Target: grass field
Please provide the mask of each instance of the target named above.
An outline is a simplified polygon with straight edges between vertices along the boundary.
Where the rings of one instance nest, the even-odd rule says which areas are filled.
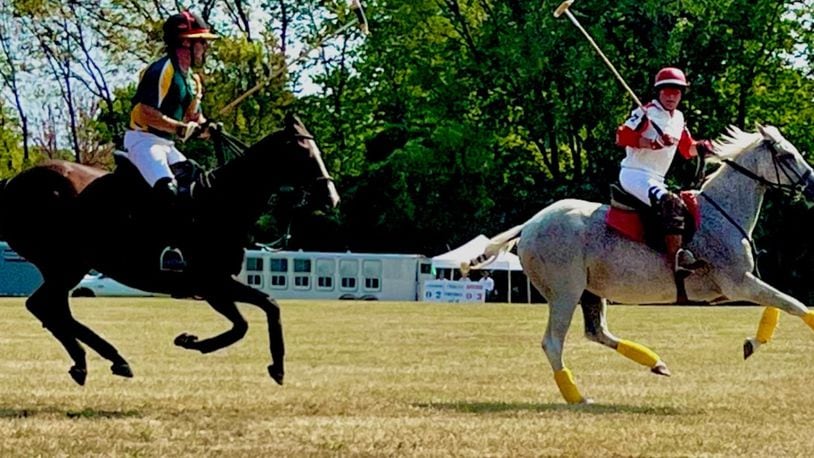
[[[66,373],[71,364],[61,347],[24,308],[22,299],[1,299],[0,304],[0,456],[296,456],[311,455],[416,456],[814,456],[811,428],[814,423],[814,334],[799,320],[783,315],[775,341],[744,363],[739,350],[743,337],[752,334],[760,316],[759,308],[610,307],[610,329],[618,336],[643,343],[659,353],[673,371],[673,378],[659,377],[614,352],[582,338],[582,314],[576,313],[565,355],[583,393],[598,401],[594,406],[565,406],[539,345],[547,317],[547,307],[523,305],[447,305],[408,303],[282,301],[288,350],[286,386],[277,387],[264,372],[269,360],[264,316],[249,306],[241,306],[251,325],[246,339],[223,351],[205,356],[172,346],[174,335],[186,331],[204,336],[223,330],[227,323],[201,302],[160,299],[73,299],[74,315],[112,341],[129,361],[137,377],[128,381],[110,374],[107,362],[90,352],[88,384],[78,388]]]

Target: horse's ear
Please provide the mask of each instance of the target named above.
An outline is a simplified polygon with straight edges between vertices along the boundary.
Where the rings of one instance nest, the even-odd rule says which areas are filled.
[[[301,125],[301,122],[297,116],[292,112],[290,111],[286,113],[284,120],[284,125],[287,130],[294,129],[296,126]]]
[[[784,140],[783,136],[777,128],[773,126],[764,126],[760,124],[757,124],[757,128],[765,140],[776,142],[780,142]]]

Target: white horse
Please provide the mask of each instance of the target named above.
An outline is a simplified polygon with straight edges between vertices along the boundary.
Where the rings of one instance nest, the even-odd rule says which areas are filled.
[[[670,375],[666,365],[657,354],[640,344],[615,337],[609,332],[605,317],[607,300],[628,303],[672,303],[677,294],[673,273],[664,256],[643,244],[626,238],[605,224],[608,205],[567,198],[548,206],[526,222],[494,237],[483,255],[462,266],[476,268],[486,265],[502,250],[509,249],[516,243],[524,271],[534,285],[550,302],[550,315],[542,347],[553,369],[557,386],[568,404],[591,402],[581,394],[563,360],[563,345],[576,306],[581,300],[587,338],[608,347],[662,375]],[[811,168],[794,146],[784,139],[776,128],[758,126],[759,133],[746,133],[732,126],[726,136],[715,142],[715,158],[724,164],[704,182],[698,196],[701,218],[700,226],[688,247],[710,265],[686,278],[686,290],[691,299],[710,301],[723,297],[733,300],[748,301],[767,306],[757,337],[748,340],[744,347],[746,356],[771,337],[778,309],[797,316],[814,330],[814,315],[799,301],[764,282],[756,275],[751,236],[767,188],[778,188],[789,193],[800,192],[814,199],[814,178]]]

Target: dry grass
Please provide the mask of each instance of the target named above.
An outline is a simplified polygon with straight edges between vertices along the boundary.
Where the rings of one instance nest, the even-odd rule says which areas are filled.
[[[609,318],[612,332],[657,350],[675,374],[665,379],[582,337],[581,313],[576,314],[565,355],[582,391],[599,402],[587,407],[563,405],[539,345],[547,316],[547,307],[520,305],[437,305],[414,303],[283,302],[288,348],[287,385],[278,388],[265,373],[268,357],[264,316],[249,306],[242,307],[252,325],[246,339],[227,350],[205,356],[173,347],[172,338],[183,330],[207,336],[227,326],[204,302],[157,299],[74,299],[74,315],[110,339],[130,361],[137,378],[126,380],[110,375],[107,362],[90,353],[88,384],[81,389],[65,373],[71,364],[61,347],[24,309],[22,299],[2,299],[0,329],[0,456],[301,456],[305,455],[420,456],[689,456],[814,456],[809,428],[814,422],[814,391],[810,387],[814,372],[814,336],[800,321],[784,315],[776,341],[745,363],[740,359],[741,338],[753,333],[761,311],[756,308],[611,307]]]

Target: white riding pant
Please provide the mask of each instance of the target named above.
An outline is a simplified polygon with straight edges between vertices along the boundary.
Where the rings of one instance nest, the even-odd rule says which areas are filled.
[[[627,167],[622,167],[618,178],[623,189],[634,196],[639,200],[649,206],[651,205],[650,197],[651,189],[658,199],[669,192],[664,182],[664,177],[645,170]]]
[[[185,156],[174,147],[174,141],[146,132],[127,130],[124,137],[124,146],[127,151],[127,157],[140,172],[149,185],[153,187],[158,180],[167,177],[174,179],[174,175],[171,170],[170,165],[187,160]]]

